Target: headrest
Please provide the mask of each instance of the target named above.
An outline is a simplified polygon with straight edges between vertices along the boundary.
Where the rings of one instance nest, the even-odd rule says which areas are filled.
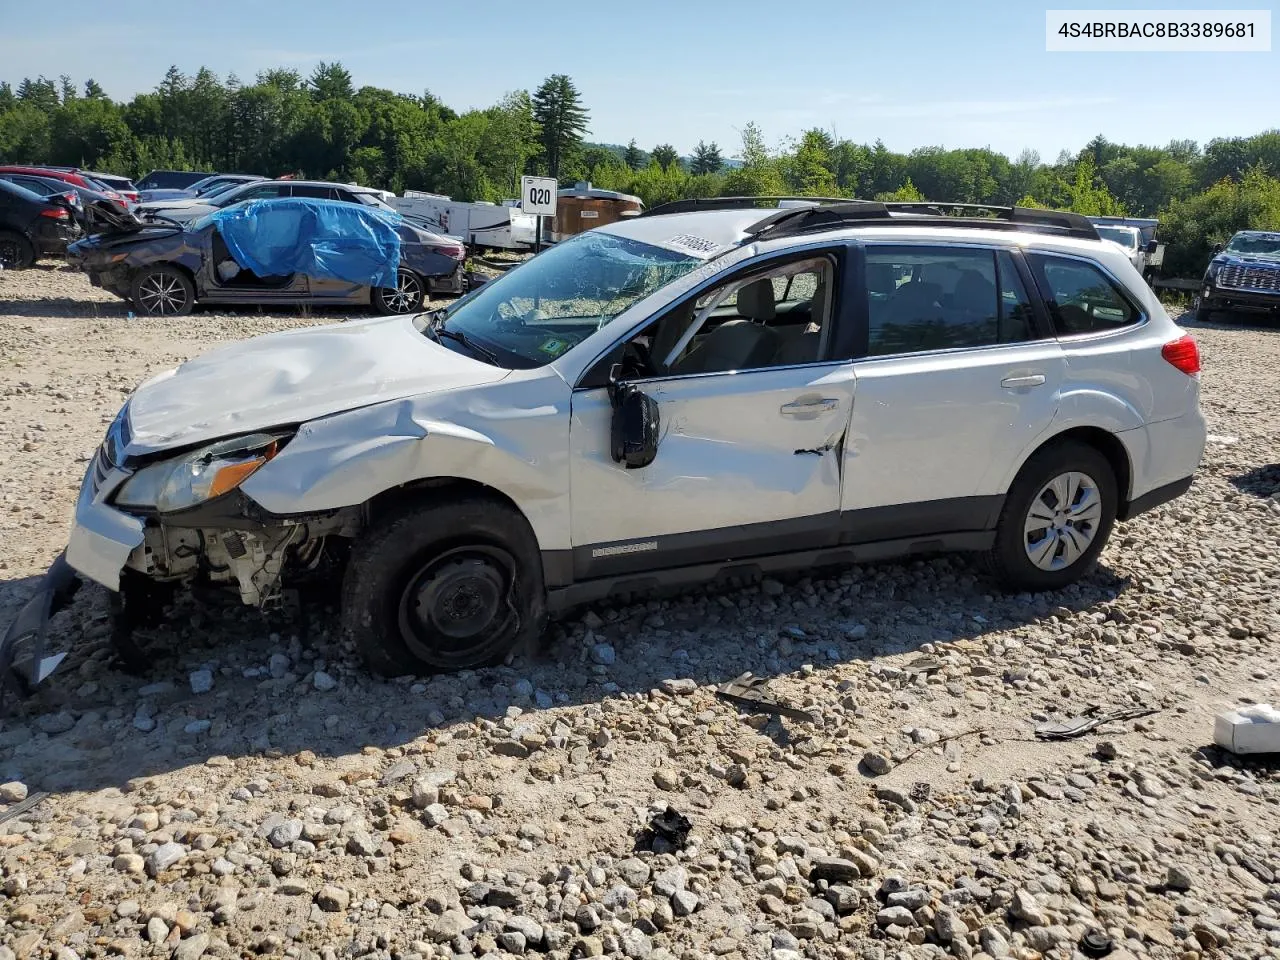
[[[872,293],[889,294],[895,290],[895,282],[893,270],[890,264],[876,263],[867,264],[866,271],[868,288]]]
[[[776,303],[772,281],[768,278],[762,278],[739,289],[737,295],[737,308],[740,315],[761,322],[773,320],[776,315]]]

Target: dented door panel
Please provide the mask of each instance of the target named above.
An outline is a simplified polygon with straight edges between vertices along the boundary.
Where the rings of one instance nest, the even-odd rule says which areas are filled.
[[[653,464],[630,471],[610,458],[610,403],[606,389],[580,390],[573,394],[570,432],[572,528],[575,577],[606,575],[624,568],[642,569],[808,547],[834,533],[841,492],[841,448],[855,391],[852,363],[838,362],[642,381],[641,388],[659,404],[661,437]]]

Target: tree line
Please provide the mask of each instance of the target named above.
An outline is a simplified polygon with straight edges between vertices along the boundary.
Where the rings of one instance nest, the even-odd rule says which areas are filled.
[[[1280,229],[1280,129],[1199,144],[1180,139],[1163,146],[1128,146],[1096,137],[1074,154],[1065,151],[1049,163],[1029,150],[1013,159],[987,148],[922,147],[900,154],[879,142],[859,143],[816,129],[771,145],[758,125],[746,123],[733,160],[717,142],[702,142],[685,158],[671,145],[604,145],[585,142],[590,113],[569,76],[554,74],[533,91],[513,91],[492,106],[457,113],[429,92],[407,94],[356,84],[341,63],[321,63],[307,76],[288,68],[262,71],[251,84],[201,68],[191,76],[172,66],[157,87],[126,102],[112,101],[92,78],[79,87],[68,76],[0,82],[0,161],[71,165],[137,177],[154,168],[290,174],[355,182],[395,190],[429,190],[462,199],[499,200],[518,195],[520,175],[536,173],[636,194],[649,206],[675,199],[729,195],[796,195],[1028,205],[1107,215],[1160,216],[1160,235],[1168,244],[1165,273],[1188,276],[1202,269],[1213,245],[1240,228]]]

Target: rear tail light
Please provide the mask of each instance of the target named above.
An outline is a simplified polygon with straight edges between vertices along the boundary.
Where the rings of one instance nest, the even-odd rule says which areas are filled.
[[[1197,343],[1191,335],[1185,335],[1163,345],[1161,352],[1162,357],[1173,366],[1185,374],[1192,376],[1198,375],[1201,369],[1200,357]]]
[[[65,208],[58,207],[56,208],[47,208],[40,211],[39,216],[57,219],[69,219],[69,214]]]
[[[454,259],[463,259],[465,252],[465,248],[460,245],[435,245],[431,248],[436,252]]]

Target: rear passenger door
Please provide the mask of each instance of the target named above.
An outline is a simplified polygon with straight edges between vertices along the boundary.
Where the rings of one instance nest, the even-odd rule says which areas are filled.
[[[844,457],[842,505],[842,541],[859,542],[984,530],[993,525],[1001,500],[1003,482],[1015,460],[1053,421],[1065,372],[1063,355],[1039,303],[1030,295],[1035,286],[1020,251],[998,247],[931,245],[884,242],[864,245],[864,327],[855,355],[856,395]]]

